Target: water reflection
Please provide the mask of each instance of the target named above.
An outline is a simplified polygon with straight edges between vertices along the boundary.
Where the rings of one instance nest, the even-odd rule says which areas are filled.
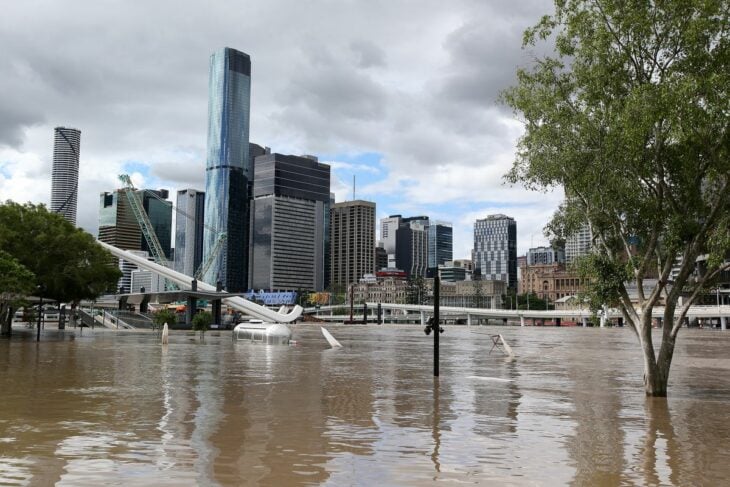
[[[431,455],[431,460],[433,463],[436,474],[440,473],[439,450],[441,441],[440,422],[440,383],[438,377],[434,377],[433,392],[433,415],[432,424],[433,452]],[[436,479],[437,475],[433,478]]]
[[[512,361],[490,351],[490,339],[452,326],[441,339],[441,378],[432,378],[432,347],[419,328],[333,327],[334,334],[346,347],[330,351],[316,328],[301,326],[295,332],[299,348],[232,343],[227,334],[212,334],[203,342],[184,334],[172,334],[170,346],[162,347],[148,334],[96,332],[73,341],[46,342],[0,341],[0,367],[10,372],[0,377],[4,406],[0,421],[0,485],[98,485],[108,483],[143,485],[419,485],[436,481],[507,485],[570,484],[721,485],[730,474],[724,451],[730,451],[730,429],[723,413],[730,405],[730,335],[689,332],[677,348],[670,400],[646,400],[641,389],[641,363],[631,334],[622,330],[500,329],[518,356]]]

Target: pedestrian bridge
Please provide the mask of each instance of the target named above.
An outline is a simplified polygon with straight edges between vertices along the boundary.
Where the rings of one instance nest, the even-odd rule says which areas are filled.
[[[472,324],[472,319],[490,319],[508,321],[520,321],[521,325],[525,325],[527,320],[533,323],[538,322],[553,321],[557,324],[563,321],[572,321],[586,325],[594,316],[589,309],[559,310],[518,310],[457,307],[439,306],[439,313],[441,317],[465,318],[467,324]],[[414,315],[420,315],[421,322],[425,324],[427,318],[433,315],[433,306],[404,304],[380,303],[369,302],[364,305],[357,305],[353,307],[361,316],[364,309],[373,314],[377,313],[378,307],[382,310],[383,317],[386,321],[392,317]],[[691,306],[686,316],[690,319],[720,319],[722,329],[727,329],[728,319],[730,315],[730,306],[698,306]],[[325,306],[318,308],[307,308],[304,313],[311,314],[326,315],[334,310],[350,309],[346,304],[338,306]],[[606,313],[601,313],[599,317],[603,326],[610,320],[624,319],[619,309],[608,309]],[[664,315],[664,307],[655,307],[652,312],[652,317],[662,319]]]

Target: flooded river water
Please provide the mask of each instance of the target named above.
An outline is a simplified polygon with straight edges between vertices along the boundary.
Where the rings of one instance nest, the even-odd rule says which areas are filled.
[[[441,379],[432,378],[432,337],[425,337],[421,327],[330,326],[345,348],[330,351],[317,326],[298,325],[293,328],[297,346],[284,347],[232,342],[230,333],[209,333],[202,344],[191,334],[174,332],[166,349],[149,333],[87,331],[80,337],[35,342],[17,337],[0,341],[0,485],[270,485],[494,485],[728,485],[730,465],[730,331],[682,330],[671,375],[670,398],[650,401],[643,394],[640,351],[629,329],[449,327],[441,338]],[[495,333],[503,333],[518,357],[510,362],[499,350],[489,353]]]

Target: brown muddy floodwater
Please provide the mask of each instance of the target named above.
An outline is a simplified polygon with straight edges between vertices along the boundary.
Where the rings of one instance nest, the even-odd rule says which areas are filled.
[[[441,378],[435,382],[432,376],[432,337],[425,337],[421,327],[330,326],[345,348],[330,351],[317,326],[298,325],[293,330],[299,345],[287,347],[232,342],[230,333],[209,333],[204,344],[185,332],[173,332],[168,348],[160,347],[152,334],[99,331],[37,343],[18,336],[0,342],[0,484],[33,486],[166,485],[373,486],[442,484],[447,485],[729,485],[730,471],[730,331],[683,330],[676,350],[669,400],[646,400],[642,388],[641,360],[634,336],[629,329],[449,327],[441,338]],[[493,333],[502,333],[515,350],[517,359],[509,362],[500,352],[489,353]]]

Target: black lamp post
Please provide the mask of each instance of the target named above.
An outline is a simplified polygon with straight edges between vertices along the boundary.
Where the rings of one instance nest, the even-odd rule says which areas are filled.
[[[37,288],[40,300],[39,302],[39,306],[37,324],[37,342],[41,341],[40,340],[40,332],[42,319],[43,309],[43,292],[44,290],[42,285],[38,285]]]

